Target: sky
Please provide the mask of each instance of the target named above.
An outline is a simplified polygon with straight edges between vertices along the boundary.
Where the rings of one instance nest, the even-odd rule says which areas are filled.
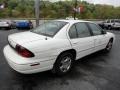
[[[106,4],[116,6],[120,6],[120,0],[83,0],[81,1],[86,1],[90,3],[99,4]],[[48,0],[51,1],[61,1],[59,0]],[[60,0],[63,1],[65,0]],[[68,0],[68,1],[69,1],[70,0]]]
[[[85,0],[83,1],[88,1],[89,3],[100,4],[105,4],[117,6],[120,6],[120,0]]]

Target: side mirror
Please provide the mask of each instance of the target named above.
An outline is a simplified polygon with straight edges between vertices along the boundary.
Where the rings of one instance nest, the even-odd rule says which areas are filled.
[[[106,31],[104,30],[102,30],[102,34],[106,34]]]

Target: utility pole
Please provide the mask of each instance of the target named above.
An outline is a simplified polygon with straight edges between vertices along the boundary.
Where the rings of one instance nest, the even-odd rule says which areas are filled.
[[[75,0],[75,4],[74,5],[76,10],[77,6],[77,0]],[[76,18],[76,11],[74,11],[74,21]]]
[[[40,8],[39,10],[40,4],[40,0],[35,0],[35,11],[36,23],[36,27],[39,26],[39,20]]]

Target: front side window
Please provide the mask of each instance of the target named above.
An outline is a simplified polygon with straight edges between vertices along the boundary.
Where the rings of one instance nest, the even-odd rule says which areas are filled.
[[[89,25],[94,35],[101,35],[102,34],[102,30],[95,24],[91,23],[89,23]]]
[[[76,25],[78,36],[78,38],[88,37],[91,36],[90,32],[86,24],[84,23],[77,23]]]
[[[43,35],[52,37],[62,28],[67,24],[67,22],[59,21],[51,21],[47,22],[41,25],[35,29],[30,32],[32,32]]]
[[[112,20],[111,19],[111,23],[114,23],[116,21]]]
[[[120,23],[120,20],[115,20],[115,22]]]
[[[110,23],[109,19],[107,22],[108,23]]]

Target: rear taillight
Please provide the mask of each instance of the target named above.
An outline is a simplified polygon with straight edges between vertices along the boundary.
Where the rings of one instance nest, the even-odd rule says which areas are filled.
[[[17,44],[15,50],[16,48],[16,50],[18,53],[19,54],[22,56],[27,58],[34,57],[34,54],[30,51],[20,45]]]

